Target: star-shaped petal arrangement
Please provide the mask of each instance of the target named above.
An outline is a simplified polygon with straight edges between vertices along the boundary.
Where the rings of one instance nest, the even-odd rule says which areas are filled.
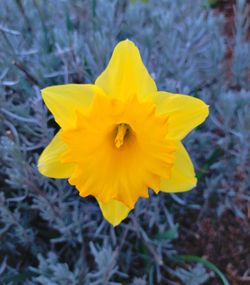
[[[149,188],[156,192],[178,192],[190,190],[197,184],[193,165],[190,158],[181,141],[192,129],[203,122],[208,115],[208,107],[203,101],[189,96],[158,91],[154,81],[143,64],[139,51],[133,42],[126,40],[118,43],[114,50],[108,66],[96,80],[94,84],[69,84],[48,87],[42,90],[42,95],[46,105],[53,114],[57,123],[61,128],[41,155],[38,162],[38,169],[45,176],[56,178],[68,178],[69,183],[77,188],[81,196],[85,197],[91,195],[96,198],[103,214],[107,221],[115,226],[121,222],[135,206],[137,200],[141,197],[147,198]]]

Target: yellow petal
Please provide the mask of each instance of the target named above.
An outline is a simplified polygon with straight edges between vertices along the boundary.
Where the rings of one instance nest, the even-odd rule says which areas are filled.
[[[191,160],[185,148],[182,144],[183,143],[179,142],[178,145],[176,152],[176,156],[174,164],[172,169],[171,178],[169,179],[161,179],[161,185],[160,187],[161,191],[166,192],[182,192],[190,190],[196,185],[197,181],[195,174],[194,168]]]
[[[121,221],[125,219],[127,216],[130,210],[128,207],[121,202],[114,200],[112,200],[105,204],[98,200],[99,205],[101,210],[104,217],[108,222],[114,226],[116,226],[121,223]]]
[[[38,166],[39,172],[45,176],[51,177],[54,178],[68,178],[72,174],[74,169],[74,165],[72,164],[66,163],[62,163],[60,160],[61,155],[64,153],[67,148],[66,144],[59,138],[61,131],[59,131],[52,140],[49,144],[44,150],[40,156],[38,162]]]
[[[152,98],[155,103],[157,107],[157,115],[162,115],[163,114],[169,116],[168,125],[168,130],[167,135],[168,137],[180,140],[184,137],[194,128],[200,124],[205,120],[209,113],[208,106],[201,100],[190,96],[178,94],[174,94],[160,91],[152,94]]]
[[[107,67],[103,72],[96,80],[95,84],[99,86],[109,95],[118,99],[125,99],[130,96],[136,94],[140,98],[144,97],[157,90],[156,84],[148,72],[143,63],[138,49],[132,41],[126,40],[119,42],[115,48],[109,63]]]
[[[65,85],[60,85],[48,87],[42,90],[42,96],[48,108],[54,116],[57,123],[64,129],[66,129],[74,127],[76,116],[76,110],[83,112],[87,110],[90,106],[92,102],[93,97],[98,93],[104,93],[101,89],[94,85],[88,84],[67,84]]]

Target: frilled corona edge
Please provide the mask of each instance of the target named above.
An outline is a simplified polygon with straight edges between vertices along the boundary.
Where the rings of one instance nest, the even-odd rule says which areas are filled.
[[[149,188],[157,192],[177,192],[190,190],[197,184],[193,165],[190,158],[181,141],[192,129],[203,122],[208,115],[208,107],[203,101],[189,96],[158,91],[155,83],[142,62],[138,48],[128,39],[117,44],[107,67],[96,80],[95,84],[71,84],[48,87],[41,91],[46,105],[53,114],[61,129],[55,136],[39,158],[38,165],[39,171],[46,176],[56,178],[68,178],[70,184],[75,185],[82,197],[93,195],[97,199],[104,217],[114,226],[119,224],[135,206],[139,197],[147,198]]]

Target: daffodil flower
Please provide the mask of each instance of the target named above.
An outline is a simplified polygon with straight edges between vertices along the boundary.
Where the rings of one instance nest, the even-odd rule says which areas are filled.
[[[133,42],[126,40],[117,44],[107,67],[96,80],[94,84],[69,84],[48,87],[42,90],[42,95],[46,105],[53,114],[60,128],[58,132],[41,155],[38,162],[39,171],[46,176],[56,178],[68,178],[69,183],[77,188],[81,196],[85,197],[91,195],[96,198],[106,220],[114,226],[119,224],[135,206],[136,202],[140,197],[147,198],[149,188],[156,192],[177,192],[190,190],[197,184],[193,165],[190,158],[181,141],[192,129],[203,122],[208,114],[208,106],[201,100],[188,96],[159,91],[154,81],[143,64],[139,51]]]

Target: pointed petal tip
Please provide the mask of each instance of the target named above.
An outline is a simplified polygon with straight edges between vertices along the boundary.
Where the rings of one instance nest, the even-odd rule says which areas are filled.
[[[127,38],[127,39],[121,41],[116,44],[115,49],[118,48],[122,47],[127,48],[133,48],[138,49],[137,45],[132,41],[131,40]]]
[[[131,209],[130,210],[127,206],[120,202],[116,200],[111,200],[107,203],[104,204],[103,202],[97,199],[99,205],[102,213],[105,219],[114,227],[118,226],[124,219],[126,219]]]
[[[141,57],[140,52],[136,44],[129,39],[125,39],[117,43],[113,51],[112,55],[108,64],[104,71],[98,76],[95,82],[96,85],[101,87],[107,94],[113,97],[121,99],[126,99],[132,94],[137,94],[140,99],[147,97],[151,93],[157,91],[157,87],[153,79],[147,70],[145,66]]]
[[[59,131],[54,137],[44,150],[43,150],[38,159],[37,164],[38,171],[43,175],[48,177],[55,178],[66,178],[70,177],[74,170],[75,165],[67,163],[62,163],[61,158],[61,156],[65,151],[67,147],[64,143],[60,138],[61,131]]]
[[[203,101],[204,105],[204,122],[205,120],[209,115],[210,107],[209,105],[208,105],[204,102]]]
[[[162,179],[161,182],[161,191],[164,192],[186,192],[194,188],[197,184],[197,180],[193,164],[185,148],[181,142],[178,143],[178,148],[176,152],[176,159],[172,169],[172,173],[170,179]]]
[[[37,169],[40,174],[46,177],[54,178],[55,177],[51,177],[47,170],[46,164],[45,163],[41,163],[39,160],[40,160],[40,157],[38,161],[37,164]]]

